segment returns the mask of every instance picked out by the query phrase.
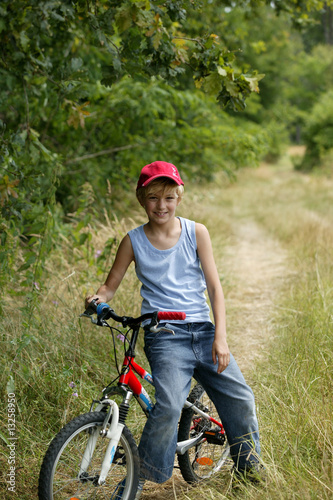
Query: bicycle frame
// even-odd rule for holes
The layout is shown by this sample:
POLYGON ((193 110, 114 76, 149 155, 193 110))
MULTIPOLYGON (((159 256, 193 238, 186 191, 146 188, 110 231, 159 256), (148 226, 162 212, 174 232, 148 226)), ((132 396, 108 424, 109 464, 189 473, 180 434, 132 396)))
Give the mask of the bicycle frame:
MULTIPOLYGON (((154 386, 154 383, 152 375, 139 365, 129 356, 126 356, 123 364, 122 374, 119 381, 119 385, 124 385, 129 387, 143 409, 145 413, 151 411, 153 404, 149 395, 134 373, 134 371, 144 380, 145 380, 154 386)), ((224 434, 224 429, 222 423, 213 418, 193 404, 186 400, 184 407, 187 408, 191 407, 194 411, 212 422, 219 427, 224 434)))
MULTIPOLYGON (((124 388, 124 399, 130 399, 133 394, 147 417, 148 416, 153 407, 153 403, 149 395, 135 374, 136 373, 144 380, 154 386, 153 376, 137 363, 134 360, 134 355, 126 353, 123 363, 121 375, 117 386, 124 388)), ((221 430, 218 432, 224 435, 225 431, 222 423, 212 417, 193 403, 186 401, 183 408, 190 408, 197 414, 216 425, 221 430)), ((177 443, 177 454, 183 454, 198 443, 203 440, 203 432, 194 438, 177 443)), ((103 399, 99 402, 103 405, 103 399)), ((107 400, 109 405, 109 400, 107 400)))
POLYGON ((141 407, 147 416, 152 409, 153 408, 153 404, 149 395, 136 376, 134 371, 144 380, 145 380, 152 385, 154 385, 153 378, 151 374, 134 361, 133 357, 126 355, 124 360, 122 369, 122 373, 119 380, 119 385, 125 387, 129 387, 133 393, 141 407))

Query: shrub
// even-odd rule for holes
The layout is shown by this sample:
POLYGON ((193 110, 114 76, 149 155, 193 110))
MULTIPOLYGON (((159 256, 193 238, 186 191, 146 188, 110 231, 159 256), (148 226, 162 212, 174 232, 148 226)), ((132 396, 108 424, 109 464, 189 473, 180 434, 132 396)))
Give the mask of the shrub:
POLYGON ((333 148, 333 90, 330 90, 321 96, 319 100, 314 106, 307 122, 304 136, 305 138, 306 152, 304 159, 299 168, 303 170, 310 170, 317 166, 320 166, 333 148))

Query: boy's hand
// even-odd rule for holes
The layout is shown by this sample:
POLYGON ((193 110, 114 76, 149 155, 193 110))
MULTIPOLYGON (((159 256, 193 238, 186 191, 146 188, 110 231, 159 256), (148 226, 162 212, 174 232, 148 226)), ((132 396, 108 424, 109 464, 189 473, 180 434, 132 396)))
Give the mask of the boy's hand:
POLYGON ((85 302, 85 306, 87 309, 89 305, 92 300, 96 300, 97 304, 101 303, 102 302, 106 302, 99 296, 101 295, 90 295, 86 297, 85 302))
POLYGON ((213 343, 212 350, 212 358, 215 365, 218 361, 218 368, 217 372, 220 373, 226 369, 230 361, 230 352, 226 340, 219 340, 215 339, 213 343))

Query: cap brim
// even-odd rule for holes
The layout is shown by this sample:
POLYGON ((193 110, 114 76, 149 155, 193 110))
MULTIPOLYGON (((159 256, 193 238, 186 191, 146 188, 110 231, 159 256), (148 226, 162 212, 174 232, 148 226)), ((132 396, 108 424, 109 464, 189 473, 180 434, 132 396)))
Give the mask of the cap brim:
POLYGON ((162 174, 158 174, 156 175, 149 178, 149 179, 139 186, 138 187, 138 188, 142 187, 146 187, 148 185, 154 180, 158 178, 168 178, 172 180, 178 185, 184 185, 184 182, 180 180, 176 179, 172 175, 162 174))

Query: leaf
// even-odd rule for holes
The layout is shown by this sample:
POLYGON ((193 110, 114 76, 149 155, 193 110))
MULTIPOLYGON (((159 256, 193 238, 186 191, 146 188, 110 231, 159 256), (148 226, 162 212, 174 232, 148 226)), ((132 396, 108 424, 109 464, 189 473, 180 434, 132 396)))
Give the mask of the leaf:
POLYGON ((227 76, 227 74, 228 74, 226 70, 220 66, 217 66, 217 70, 219 75, 223 76, 227 76))
POLYGON ((136 25, 143 29, 145 29, 152 25, 154 21, 154 16, 153 12, 148 9, 145 10, 139 9, 133 17, 133 19, 136 25))
POLYGON ((230 96, 237 98, 239 97, 239 90, 238 85, 234 82, 227 79, 224 79, 224 85, 230 96))
POLYGON ((262 74, 257 74, 259 75, 251 76, 252 77, 244 75, 243 76, 244 80, 246 80, 249 84, 250 88, 252 92, 259 92, 259 84, 258 82, 266 75, 262 74))
POLYGON ((36 255, 32 256, 28 259, 27 260, 18 270, 18 272, 22 272, 22 271, 27 269, 33 264, 36 262, 36 255))
POLYGON ((89 242, 89 233, 81 233, 79 239, 79 243, 78 243, 80 246, 84 244, 87 239, 88 239, 89 242))
POLYGON ((204 78, 197 78, 194 80, 195 86, 198 90, 199 89, 202 87, 204 80, 204 78))
POLYGON ((23 49, 23 50, 27 50, 29 46, 30 42, 30 40, 28 36, 27 36, 25 31, 21 31, 20 34, 20 39, 21 45, 23 49))
POLYGON ((0 432, 0 438, 8 445, 10 444, 6 437, 0 432))
POLYGON ((9 201, 9 196, 11 196, 15 198, 19 198, 17 193, 13 188, 17 186, 18 185, 20 181, 17 179, 13 181, 9 180, 9 178, 7 174, 0 179, 0 206, 4 206, 5 201, 9 201))
POLYGON ((90 112, 83 109, 91 103, 88 101, 80 105, 71 101, 67 101, 71 106, 71 113, 67 121, 68 125, 72 125, 75 129, 78 129, 78 127, 84 128, 85 126, 85 117, 90 115, 90 112))
POLYGON ((217 72, 213 72, 215 73, 212 73, 208 76, 204 78, 204 80, 203 87, 206 92, 212 94, 217 94, 221 89, 222 78, 217 72))
POLYGON ((127 30, 132 24, 132 22, 131 7, 127 7, 125 6, 118 10, 118 11, 116 15, 115 14, 115 19, 116 25, 120 34, 127 30))
POLYGON ((71 68, 73 71, 74 72, 78 71, 82 66, 83 64, 83 60, 80 58, 72 58, 71 63, 71 68))
POLYGON ((159 46, 163 35, 161 31, 157 31, 153 38, 153 47, 157 50, 159 46))

